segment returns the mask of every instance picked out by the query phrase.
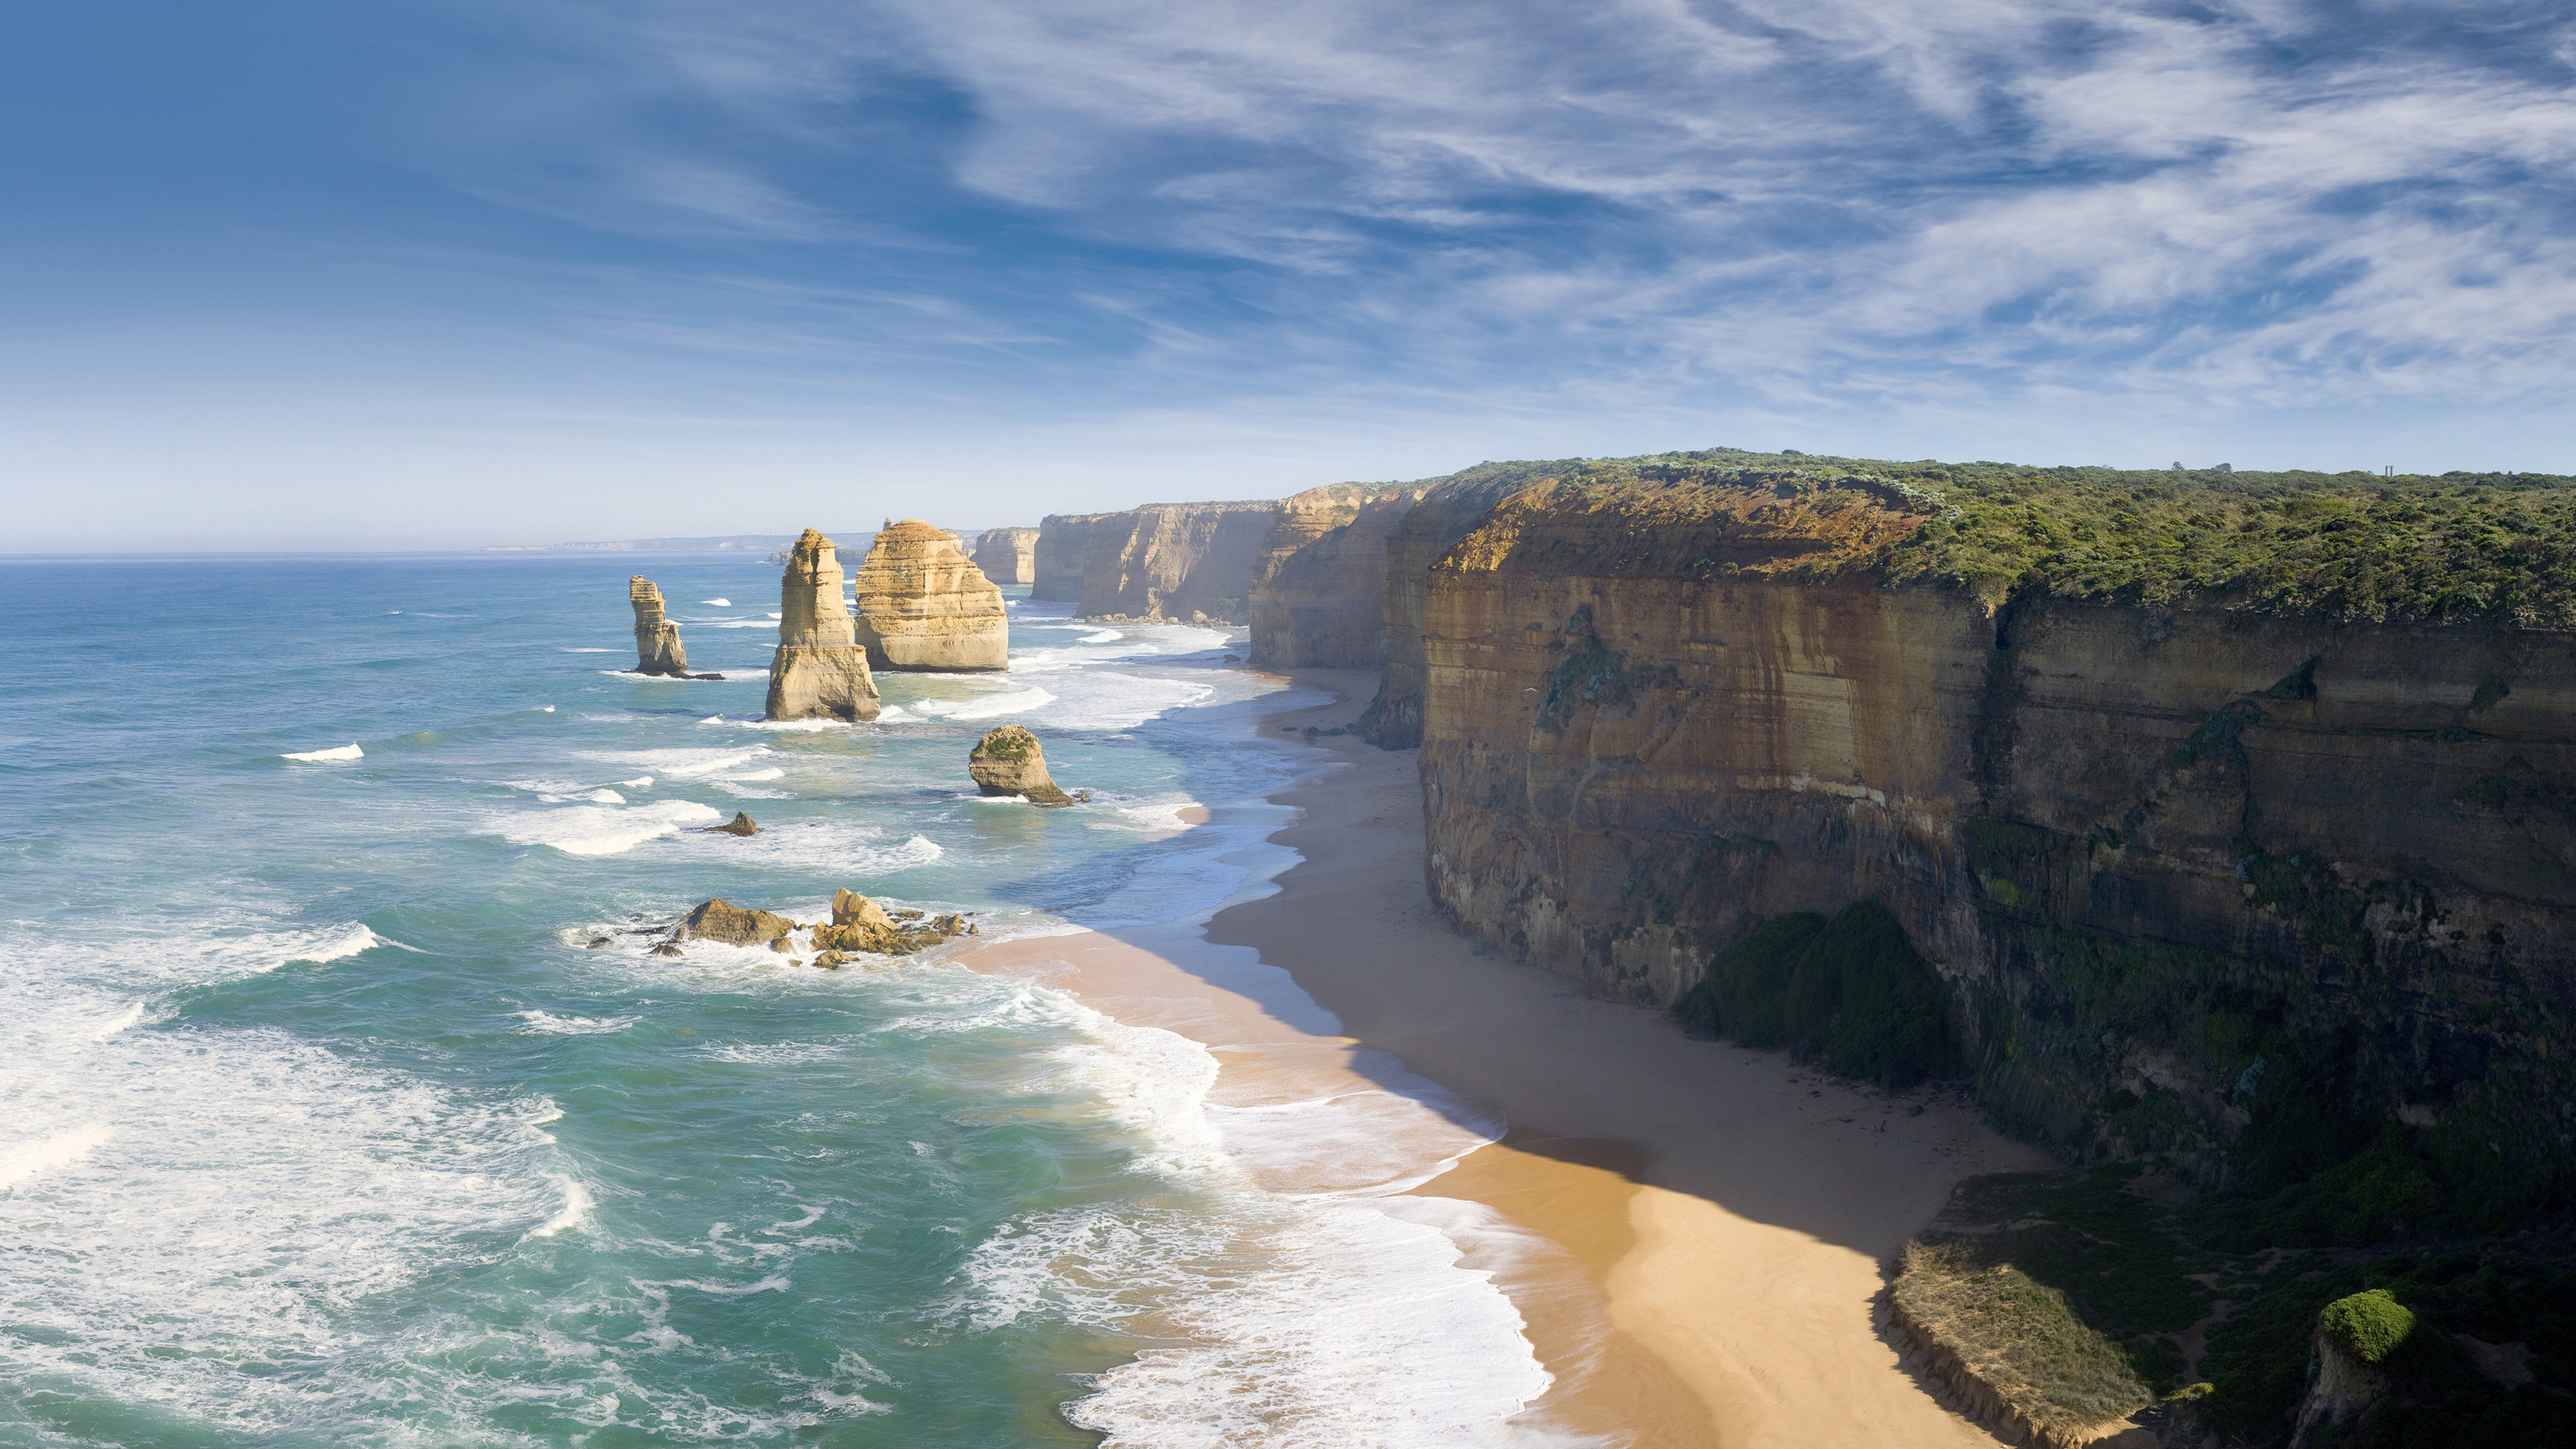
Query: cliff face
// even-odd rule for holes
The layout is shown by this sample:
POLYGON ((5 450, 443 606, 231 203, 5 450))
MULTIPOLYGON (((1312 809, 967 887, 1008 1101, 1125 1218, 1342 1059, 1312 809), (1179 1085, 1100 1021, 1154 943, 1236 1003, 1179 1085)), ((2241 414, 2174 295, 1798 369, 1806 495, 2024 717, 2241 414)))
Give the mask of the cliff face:
POLYGON ((1001 528, 988 530, 976 538, 972 559, 989 580, 998 586, 1034 583, 1036 554, 1040 530, 1033 528, 1001 528))
POLYGON ((1080 609, 1083 614, 1187 619, 1196 613, 1227 621, 1245 618, 1253 569, 1279 505, 1271 501, 1154 505, 1095 518, 1088 527, 1080 609))
POLYGON ((1118 515, 1096 514, 1092 515, 1048 515, 1042 519, 1032 563, 1032 599, 1076 601, 1082 599, 1090 530, 1096 521, 1118 515))
POLYGON ((1415 485, 1423 490, 1420 500, 1389 530, 1384 543, 1384 581, 1378 607, 1385 672, 1379 693, 1356 723, 1358 733, 1389 750, 1411 748, 1421 743, 1424 676, 1423 617, 1429 568, 1470 531, 1497 503, 1523 489, 1580 465, 1570 462, 1490 463, 1415 485))
POLYGON ((1252 570, 1250 598, 1250 659, 1265 667, 1373 668, 1383 663, 1385 630, 1381 605, 1386 586, 1388 536, 1412 511, 1428 484, 1341 484, 1308 490, 1283 501, 1252 570))
POLYGON ((772 720, 838 718, 855 722, 876 719, 880 700, 870 674, 866 653, 856 642, 853 621, 843 595, 844 577, 832 539, 808 528, 791 549, 782 577, 780 643, 772 662, 765 718, 772 720))
POLYGON ((1883 560, 1941 515, 1898 489, 1756 481, 1531 489, 1500 504, 1424 576, 1422 714, 1431 891, 1468 931, 1617 998, 1664 1005, 1699 980, 1711 955, 1763 918, 1879 898, 1955 991, 1953 1024, 1988 1115, 2069 1155, 2158 1155, 2219 1182, 2258 1158, 2309 1151, 2305 1138, 2414 1126, 2434 1158, 2505 1196, 2560 1190, 2576 1088, 2561 1018, 2576 1012, 2576 634, 2503 622, 2377 623, 2251 611, 2217 599, 2152 606, 2030 595, 1991 607, 1970 590, 1887 583, 1883 560))
POLYGON ((1000 591, 962 551, 955 535, 915 519, 890 524, 878 533, 854 580, 857 611, 853 634, 872 668, 895 670, 997 670, 1007 668, 1007 621, 1000 591))
POLYGON ((639 575, 630 577, 630 602, 634 618, 633 629, 638 651, 637 674, 684 677, 689 673, 685 653, 676 625, 667 619, 662 595, 655 584, 639 575))

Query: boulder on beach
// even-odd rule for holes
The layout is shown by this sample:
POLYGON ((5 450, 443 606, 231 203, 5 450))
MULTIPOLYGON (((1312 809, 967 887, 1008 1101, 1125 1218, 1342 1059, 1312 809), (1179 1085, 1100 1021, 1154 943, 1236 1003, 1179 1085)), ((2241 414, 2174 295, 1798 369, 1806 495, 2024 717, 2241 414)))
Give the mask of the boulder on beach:
POLYGON ((797 929, 797 923, 789 918, 765 911, 735 906, 720 898, 713 898, 694 909, 673 929, 672 940, 701 939, 736 945, 752 945, 770 942, 797 929))
POLYGON ((1039 740, 1029 731, 1020 725, 1005 725, 988 732, 970 754, 969 773, 984 796, 1024 796, 1033 804, 1043 806, 1069 806, 1076 800, 1054 784, 1047 770, 1039 740))
POLYGON ((701 828, 700 833, 723 833, 740 837, 755 836, 759 831, 759 827, 746 812, 738 811, 732 821, 717 826, 701 828))

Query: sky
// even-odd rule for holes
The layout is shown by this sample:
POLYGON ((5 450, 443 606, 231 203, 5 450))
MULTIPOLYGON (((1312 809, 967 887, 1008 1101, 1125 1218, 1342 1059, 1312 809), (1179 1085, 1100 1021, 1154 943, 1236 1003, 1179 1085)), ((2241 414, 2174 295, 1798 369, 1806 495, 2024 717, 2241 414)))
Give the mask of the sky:
POLYGON ((973 528, 1151 501, 1275 496, 1325 482, 1433 476, 1487 459, 1619 455, 1720 445, 1882 457, 2156 466, 2576 470, 2576 6, 2551 3, 2124 3, 2120 0, 1450 0, 731 0, 87 1, 12 8, 0 36, 0 551, 451 547, 792 530, 904 515, 973 528))

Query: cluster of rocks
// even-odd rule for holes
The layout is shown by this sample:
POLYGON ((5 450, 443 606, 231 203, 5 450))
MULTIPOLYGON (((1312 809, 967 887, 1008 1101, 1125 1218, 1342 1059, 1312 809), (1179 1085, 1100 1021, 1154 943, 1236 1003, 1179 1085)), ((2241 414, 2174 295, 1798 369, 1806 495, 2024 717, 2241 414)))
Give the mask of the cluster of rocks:
MULTIPOLYGON (((684 941, 701 940, 737 946, 767 945, 773 952, 796 957, 795 933, 806 930, 815 967, 838 969, 858 954, 907 955, 954 938, 981 934, 971 912, 930 915, 918 910, 887 910, 866 895, 842 888, 835 895, 831 920, 807 926, 790 917, 713 898, 697 906, 667 930, 650 954, 680 957, 684 941)), ((589 943, 594 947, 608 944, 609 938, 600 936, 589 943)))

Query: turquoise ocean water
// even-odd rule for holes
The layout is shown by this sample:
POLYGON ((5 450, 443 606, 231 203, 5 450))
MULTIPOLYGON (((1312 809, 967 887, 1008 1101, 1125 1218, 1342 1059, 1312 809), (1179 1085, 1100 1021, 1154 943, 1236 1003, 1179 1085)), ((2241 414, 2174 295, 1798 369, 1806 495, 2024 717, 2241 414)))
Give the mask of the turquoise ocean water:
POLYGON ((1188 1039, 1107 1019, 1053 989, 932 959, 832 973, 702 944, 670 961, 627 934, 714 895, 815 920, 840 885, 927 910, 977 910, 992 937, 1184 920, 1242 889, 1276 807, 1243 808, 1305 769, 1304 754, 1251 736, 1278 683, 1225 663, 1220 630, 1082 624, 1017 598, 1009 676, 879 676, 890 709, 870 727, 761 728, 778 570, 750 556, 616 555, 0 561, 0 783, 0 1445, 459 1444, 1334 1445, 1502 1442, 1492 1428, 1535 1391, 1508 1307, 1429 1215, 1251 1190, 1201 1106, 1214 1062, 1188 1039), (1039 730, 1056 778, 1097 798, 1066 812, 975 799, 963 766, 973 740, 1004 719, 1039 730), (704 683, 636 679, 624 587, 635 570, 659 582, 704 683), (741 809, 763 826, 751 840, 693 832, 741 809))

